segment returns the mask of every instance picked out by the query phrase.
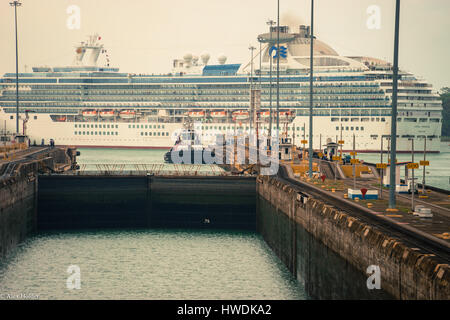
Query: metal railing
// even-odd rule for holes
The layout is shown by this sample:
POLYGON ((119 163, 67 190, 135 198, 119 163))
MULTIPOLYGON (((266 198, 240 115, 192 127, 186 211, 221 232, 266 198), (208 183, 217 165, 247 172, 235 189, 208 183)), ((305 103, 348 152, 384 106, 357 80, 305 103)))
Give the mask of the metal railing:
POLYGON ((106 164, 100 163, 87 164, 80 164, 80 170, 63 173, 70 175, 159 175, 182 176, 220 176, 229 175, 231 174, 217 165, 213 164, 149 164, 141 163, 135 164, 131 163, 110 163, 106 164))

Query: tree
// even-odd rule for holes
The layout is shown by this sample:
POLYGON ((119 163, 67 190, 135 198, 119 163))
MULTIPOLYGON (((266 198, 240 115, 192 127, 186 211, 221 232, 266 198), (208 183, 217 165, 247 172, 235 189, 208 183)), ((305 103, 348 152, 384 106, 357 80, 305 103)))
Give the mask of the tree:
POLYGON ((443 119, 442 128, 442 136, 449 137, 450 137, 450 89, 449 87, 445 87, 440 90, 440 97, 441 95, 443 109, 442 114, 443 119))

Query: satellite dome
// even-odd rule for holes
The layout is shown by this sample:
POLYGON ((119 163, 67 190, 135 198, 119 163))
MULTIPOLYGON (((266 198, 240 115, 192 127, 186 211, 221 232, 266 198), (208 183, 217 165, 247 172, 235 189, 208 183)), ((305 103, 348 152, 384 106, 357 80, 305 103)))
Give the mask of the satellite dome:
POLYGON ((204 65, 208 65, 207 64, 210 58, 210 54, 206 53, 203 53, 201 56, 202 61, 204 65))
POLYGON ((189 63, 190 62, 191 62, 193 57, 191 53, 186 53, 188 54, 185 54, 183 58, 185 61, 189 63))
POLYGON ((228 58, 224 55, 220 55, 218 58, 219 65, 220 64, 225 64, 225 63, 227 59, 228 58))

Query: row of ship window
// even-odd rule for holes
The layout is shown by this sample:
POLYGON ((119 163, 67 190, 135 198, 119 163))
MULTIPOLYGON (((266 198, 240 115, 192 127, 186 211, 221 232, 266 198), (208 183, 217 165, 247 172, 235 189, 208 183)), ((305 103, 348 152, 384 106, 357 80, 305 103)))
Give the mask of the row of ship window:
POLYGON ((108 124, 74 124, 75 128, 108 128, 118 128, 118 125, 108 124))
MULTIPOLYGON (((202 126, 201 129, 204 130, 234 130, 234 126, 202 126)), ((288 131, 293 131, 298 130, 298 131, 302 130, 303 132, 304 128, 305 127, 299 127, 297 126, 295 130, 295 126, 288 126, 288 131)), ((236 129, 249 130, 249 127, 247 126, 236 126, 236 129)), ((269 126, 260 126, 260 129, 269 129, 269 126)), ((273 130, 276 130, 276 126, 272 126, 273 130)), ((282 126, 283 125, 280 125, 280 129, 282 126)))
MULTIPOLYGON (((132 128, 151 129, 152 127, 152 125, 136 125, 132 124, 134 125, 129 124, 128 127, 128 128, 132 128)), ((153 129, 165 129, 165 125, 153 125, 153 129)))
MULTIPOLYGON (((428 118, 418 118, 420 119, 414 118, 404 118, 404 122, 428 122, 428 118)), ((430 122, 434 122, 439 123, 441 119, 437 118, 430 118, 429 120, 430 122)), ((402 118, 397 118, 397 121, 400 122, 402 121, 402 118)))
MULTIPOLYGON (((349 106, 345 105, 333 106, 318 103, 315 107, 313 115, 324 116, 350 116, 371 116, 390 115, 390 107, 387 105, 376 105, 376 107, 382 109, 375 109, 375 107, 370 109, 365 108, 361 109, 356 109, 362 106, 349 106)), ((65 109, 59 108, 55 105, 52 105, 52 108, 43 108, 44 104, 39 105, 41 106, 29 106, 29 108, 21 106, 20 109, 20 113, 31 108, 34 112, 45 113, 77 113, 79 110, 79 106, 62 106, 65 109), (69 107, 73 107, 75 109, 68 109, 69 107)), ((306 108, 306 103, 298 102, 298 105, 294 105, 287 103, 281 103, 280 105, 284 108, 294 108, 297 116, 309 115, 309 108, 306 108)), ((205 105, 209 106, 218 107, 226 109, 242 108, 247 109, 249 105, 241 105, 237 104, 231 107, 222 105, 221 103, 211 103, 205 105)), ((186 110, 170 109, 173 108, 190 108, 186 105, 173 103, 165 106, 169 108, 169 111, 178 113, 183 112, 186 110)), ((5 112, 15 113, 16 108, 14 103, 2 103, 5 112)), ((98 108, 105 107, 111 107, 108 103, 96 105, 98 108)), ((154 108, 154 107, 147 105, 143 105, 138 108, 154 108)), ((120 108, 133 108, 136 106, 124 105, 120 108)))
MULTIPOLYGON (((103 95, 193 95, 197 94, 200 95, 248 95, 248 89, 244 88, 241 90, 228 90, 224 89, 219 91, 217 90, 212 91, 206 90, 180 90, 176 91, 170 90, 153 90, 149 91, 137 90, 89 90, 84 94, 93 96, 98 95, 102 96, 103 95)), ((350 94, 373 93, 371 94, 383 93, 377 88, 367 88, 361 89, 351 88, 333 88, 331 91, 331 88, 317 88, 314 94, 350 94)), ((62 95, 80 97, 82 91, 64 90, 28 90, 26 91, 21 91, 21 96, 62 95)), ((309 88, 297 90, 289 89, 281 89, 280 94, 309 94, 309 88)), ((4 92, 5 97, 6 96, 10 95, 15 96, 15 90, 9 90, 4 92)), ((269 94, 271 90, 267 89, 263 89, 262 94, 269 94)))
POLYGON ((146 135, 144 136, 169 136, 169 132, 140 132, 140 135, 142 136, 146 135))
MULTIPOLYGON (((426 135, 428 136, 422 135, 416 135, 418 136, 412 135, 396 135, 397 138, 409 138, 407 139, 413 138, 424 139, 425 137, 431 141, 434 138, 439 138, 442 136, 438 135, 426 135)), ((379 135, 371 135, 370 137, 374 140, 378 139, 379 135)), ((389 136, 387 136, 383 135, 382 138, 386 138, 387 139, 391 137, 389 136)))
POLYGON ((344 122, 348 122, 350 119, 350 122, 360 122, 358 121, 364 122, 368 122, 370 121, 375 122, 373 121, 380 122, 385 122, 386 120, 384 117, 380 118, 370 118, 366 117, 368 118, 360 118, 362 119, 356 118, 350 118, 352 119, 346 118, 331 118, 332 123, 333 122, 337 122, 339 121, 344 122))
MULTIPOLYGON (((74 124, 75 128, 118 128, 118 125, 116 124, 90 124, 74 124)), ((132 128, 151 129, 152 127, 152 125, 133 125, 129 124, 128 127, 128 128, 132 128)), ((153 128, 156 129, 163 129, 166 127, 163 125, 153 125, 153 128)))
MULTIPOLYGON (((77 135, 92 135, 115 136, 113 135, 117 136, 119 132, 115 131, 114 132, 108 131, 74 131, 74 134, 77 135)), ((141 136, 169 136, 169 132, 140 132, 141 136)))
POLYGON ((118 135, 118 132, 102 131, 74 131, 74 134, 77 135, 111 135, 118 135))
MULTIPOLYGON (((352 127, 347 126, 346 127, 342 127, 342 130, 349 131, 350 128, 350 131, 355 131, 353 130, 360 131, 358 130, 364 131, 364 127, 360 127, 356 126, 357 127, 350 126, 352 127)), ((340 127, 338 126, 336 126, 336 130, 340 130, 340 127)))

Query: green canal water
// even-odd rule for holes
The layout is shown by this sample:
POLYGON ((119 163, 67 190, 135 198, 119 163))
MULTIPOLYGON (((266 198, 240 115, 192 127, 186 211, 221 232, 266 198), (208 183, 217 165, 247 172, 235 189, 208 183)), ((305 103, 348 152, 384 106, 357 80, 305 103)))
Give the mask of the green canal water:
MULTIPOLYGON (((450 142, 441 142, 440 153, 436 154, 426 154, 426 159, 430 162, 430 166, 426 168, 425 184, 429 185, 447 190, 450 190, 450 142)), ((380 163, 380 154, 364 154, 362 153, 357 156, 363 160, 372 163, 380 163)), ((401 162, 406 161, 411 161, 412 159, 411 154, 397 154, 397 160, 401 162)), ((423 168, 422 166, 417 170, 415 170, 415 174, 418 178, 418 182, 422 184, 423 168)), ((423 154, 414 154, 414 162, 420 162, 423 158, 423 154)), ((383 158, 383 162, 386 163, 388 158, 386 152, 383 158)), ((401 175, 404 176, 404 170, 401 170, 401 175)))
POLYGON ((0 293, 15 295, 22 294, 36 296, 40 299, 308 299, 304 288, 294 279, 286 268, 270 250, 259 235, 249 232, 178 230, 92 230, 58 233, 42 233, 30 238, 13 253, 0 267, 0 293), (69 276, 67 270, 73 264, 80 268, 80 289, 69 290, 66 283, 69 276))

